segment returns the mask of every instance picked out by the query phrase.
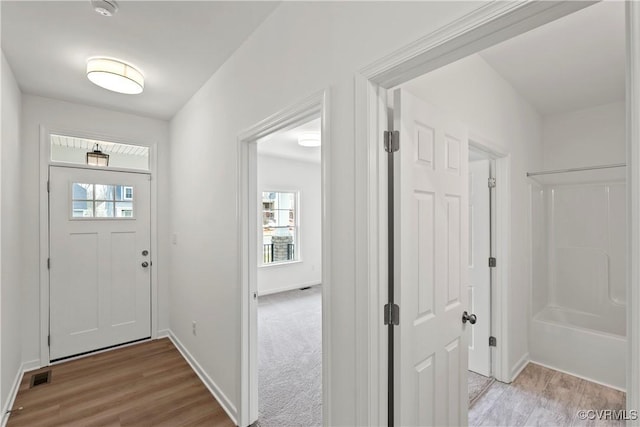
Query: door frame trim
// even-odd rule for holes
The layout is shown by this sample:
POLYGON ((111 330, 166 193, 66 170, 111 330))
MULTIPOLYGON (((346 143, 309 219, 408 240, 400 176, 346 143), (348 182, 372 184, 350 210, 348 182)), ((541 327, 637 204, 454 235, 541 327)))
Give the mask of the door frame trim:
MULTIPOLYGON (((520 1, 516 2, 492 1, 431 33, 375 61, 355 73, 355 98, 354 102, 356 165, 356 268, 356 358, 359 362, 356 367, 356 425, 380 425, 386 418, 386 343, 380 307, 386 296, 386 266, 380 265, 379 261, 386 259, 386 239, 384 235, 386 186, 381 179, 387 172, 383 163, 382 130, 386 130, 389 118, 386 103, 386 90, 518 35, 589 6, 598 1, 569 2, 520 1)), ((630 261, 627 288, 629 307, 627 311, 628 350, 627 359, 627 408, 638 408, 640 404, 640 305, 640 149, 640 52, 640 4, 628 2, 626 6, 627 80, 627 148, 630 237, 628 253, 630 261)), ((504 371, 510 362, 506 352, 500 364, 504 371)), ((508 321, 502 325, 505 341, 508 321)), ((632 425, 640 425, 636 420, 632 425)))
POLYGON ((510 245, 511 213, 511 158, 509 153, 501 149, 492 141, 470 131, 469 138, 469 147, 485 153, 495 162, 495 177, 497 184, 495 188, 492 215, 490 219, 493 225, 491 232, 497 261, 497 266, 491 270, 491 305, 490 309, 491 317, 490 332, 497 340, 500 346, 491 348, 491 374, 496 380, 507 383, 512 382, 511 371, 508 364, 508 338, 507 325, 508 289, 507 285, 510 281, 511 273, 510 245))
MULTIPOLYGON (((50 272, 47 266, 47 260, 50 256, 49 249, 49 201, 47 187, 50 166, 88 169, 80 165, 68 164, 50 161, 50 134, 61 134, 84 138, 148 147, 150 151, 148 171, 113 168, 91 168, 97 170, 146 174, 151 177, 151 188, 150 227, 151 245, 150 249, 153 260, 157 261, 158 247, 157 218, 157 192, 158 192, 156 175, 157 171, 157 143, 133 142, 126 138, 76 129, 63 129, 40 125, 39 176, 39 261, 40 318, 39 343, 39 366, 43 367, 51 364, 48 342, 50 327, 50 300, 49 296, 50 272)), ((158 335, 158 280, 157 269, 151 269, 151 339, 156 339, 158 335)))
POLYGON ((250 213, 257 211, 257 201, 249 195, 257 193, 257 140, 265 136, 281 130, 290 128, 316 118, 321 118, 322 143, 321 147, 322 251, 322 396, 323 425, 330 425, 331 387, 330 383, 331 361, 331 325, 330 321, 331 295, 331 244, 330 165, 331 147, 329 117, 329 90, 325 89, 315 93, 297 103, 278 112, 240 133, 238 137, 237 193, 238 231, 238 250, 240 287, 239 294, 241 308, 240 331, 240 352, 241 356, 238 375, 240 379, 239 396, 238 426, 247 426, 258 413, 257 396, 252 396, 252 377, 257 378, 257 360, 251 356, 257 350, 252 347, 251 342, 257 342, 257 310, 251 310, 251 292, 257 292, 257 243, 258 224, 250 213))

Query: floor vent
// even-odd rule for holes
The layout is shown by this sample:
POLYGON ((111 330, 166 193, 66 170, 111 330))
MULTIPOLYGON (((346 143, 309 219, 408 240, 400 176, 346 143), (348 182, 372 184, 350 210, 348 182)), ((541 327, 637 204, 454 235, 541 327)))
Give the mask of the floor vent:
POLYGON ((35 374, 31 376, 30 384, 30 388, 44 384, 50 383, 51 377, 51 370, 35 374))

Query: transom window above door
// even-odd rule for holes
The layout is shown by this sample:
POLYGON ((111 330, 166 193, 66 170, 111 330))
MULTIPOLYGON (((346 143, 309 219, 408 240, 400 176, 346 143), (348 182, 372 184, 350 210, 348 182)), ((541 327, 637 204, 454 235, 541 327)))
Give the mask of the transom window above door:
POLYGON ((146 146, 117 143, 108 141, 84 138, 55 134, 50 134, 50 144, 51 162, 67 163, 105 168, 131 169, 149 171, 150 148, 146 146))
POLYGON ((134 218, 134 190, 133 186, 121 185, 85 183, 79 183, 73 182, 71 190, 71 213, 70 217, 75 219, 100 218, 112 218, 116 219, 123 218, 134 218))

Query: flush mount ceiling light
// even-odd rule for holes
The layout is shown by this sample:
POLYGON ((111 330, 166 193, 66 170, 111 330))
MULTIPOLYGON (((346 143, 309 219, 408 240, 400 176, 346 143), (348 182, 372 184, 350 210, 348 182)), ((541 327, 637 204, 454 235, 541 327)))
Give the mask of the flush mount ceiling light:
POLYGON ((91 4, 95 12, 101 15, 106 17, 110 17, 114 15, 118 10, 118 3, 114 0, 91 0, 91 4))
POLYGON ((319 147, 321 144, 321 138, 319 133, 304 133, 298 137, 298 144, 305 147, 319 147))
POLYGON ((142 92, 144 88, 144 77, 138 69, 131 65, 118 60, 109 58, 98 57, 96 58, 90 58, 87 62, 87 76, 90 81, 103 88, 116 92, 126 94, 138 94, 142 92))
POLYGON ((102 152, 98 144, 95 143, 94 150, 86 153, 86 161, 87 165, 96 166, 108 166, 109 160, 109 155, 102 152))

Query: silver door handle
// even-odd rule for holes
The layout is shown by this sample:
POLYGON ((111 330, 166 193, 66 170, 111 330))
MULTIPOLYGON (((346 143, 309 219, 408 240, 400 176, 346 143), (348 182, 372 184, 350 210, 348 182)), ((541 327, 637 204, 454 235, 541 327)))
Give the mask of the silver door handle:
POLYGON ((476 315, 474 314, 468 314, 465 310, 462 316, 462 320, 463 324, 467 322, 467 321, 472 325, 476 323, 477 319, 476 315))
POLYGON ((145 261, 141 263, 142 267, 147 268, 149 265, 150 264, 146 261, 145 261))

